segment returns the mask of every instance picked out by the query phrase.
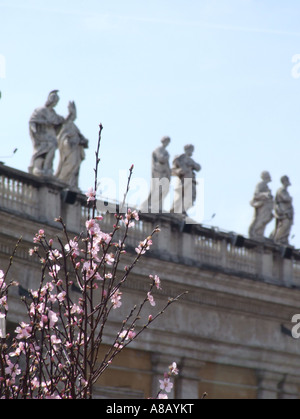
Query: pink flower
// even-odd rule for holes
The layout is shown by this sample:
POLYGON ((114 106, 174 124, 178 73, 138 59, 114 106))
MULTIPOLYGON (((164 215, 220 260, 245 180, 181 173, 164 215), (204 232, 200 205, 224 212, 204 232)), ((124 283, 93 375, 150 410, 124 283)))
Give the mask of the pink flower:
POLYGON ((66 293, 67 292, 63 291, 56 296, 58 297, 56 297, 59 302, 63 302, 65 298, 66 294, 66 293))
POLYGON ((22 339, 24 338, 26 339, 31 336, 32 327, 28 326, 30 325, 23 322, 22 323, 21 321, 20 326, 17 327, 15 331, 17 334, 16 338, 18 339, 22 339))
POLYGON ((34 235, 36 236, 33 238, 33 242, 36 243, 40 242, 41 240, 44 236, 44 230, 40 229, 42 230, 38 230, 40 231, 34 235))
POLYGON ((71 252, 72 259, 73 258, 77 258, 75 257, 79 256, 79 247, 77 242, 72 240, 71 240, 68 242, 70 243, 65 245, 65 249, 67 252, 71 252))
POLYGON ((61 339, 57 338, 57 336, 53 335, 51 335, 51 341, 52 345, 57 345, 61 343, 62 342, 61 339))
POLYGON ((122 293, 118 291, 116 291, 111 297, 111 301, 113 305, 113 309, 117 309, 118 308, 122 305, 121 298, 122 293))
POLYGON ((105 261, 108 265, 112 265, 114 261, 114 255, 112 254, 106 254, 105 257, 105 261))
POLYGON ((59 265, 56 264, 50 267, 51 271, 49 273, 50 276, 55 279, 57 277, 58 273, 60 270, 61 269, 59 265))
POLYGON ((98 235, 99 235, 99 239, 102 241, 103 241, 107 244, 109 244, 111 240, 111 235, 107 233, 105 233, 101 231, 98 235))
POLYGON ((93 260, 92 263, 89 261, 85 261, 83 265, 82 271, 85 276, 85 278, 87 281, 93 278, 97 280, 103 280, 103 279, 97 271, 98 267, 96 263, 93 260))
POLYGON ((168 396, 166 394, 162 393, 161 392, 158 396, 158 399, 168 399, 168 396))
POLYGON ((160 279, 156 274, 153 278, 153 275, 149 275, 150 279, 152 279, 154 282, 157 289, 161 289, 160 285, 161 283, 160 279))
POLYGON ((54 261, 61 258, 62 256, 60 252, 56 249, 52 250, 50 250, 49 255, 49 259, 53 261, 54 261))
POLYGON ((142 242, 141 241, 137 248, 135 248, 136 253, 141 254, 147 253, 145 252, 150 249, 151 244, 152 246, 152 241, 149 237, 142 242))
POLYGON ((160 384, 160 389, 162 390, 166 390, 164 391, 169 392, 171 391, 173 387, 173 383, 171 382, 169 378, 164 378, 164 380, 159 380, 160 384))
POLYGON ((148 301, 150 302, 151 306, 155 306, 156 304, 153 297, 150 292, 147 293, 148 301))
POLYGON ((4 295, 1 299, 0 297, 0 306, 4 307, 7 311, 8 310, 7 299, 6 295, 5 297, 4 295))
POLYGON ((75 314, 76 313, 81 314, 83 311, 79 306, 74 303, 71 309, 71 314, 75 314))
POLYGON ((0 271, 0 292, 1 290, 1 289, 6 287, 6 283, 5 282, 4 283, 5 275, 1 269, 0 271))
POLYGON ((137 211, 136 210, 132 211, 130 210, 132 209, 128 209, 128 211, 126 215, 124 220, 123 221, 125 224, 126 225, 130 228, 134 226, 134 222, 132 221, 133 219, 137 221, 139 220, 139 216, 137 211))
POLYGON ((9 355, 10 357, 19 356, 20 356, 21 353, 24 353, 25 355, 25 346, 24 342, 20 342, 14 352, 10 352, 9 355))
POLYGON ((177 375, 179 371, 177 367, 176 361, 175 363, 174 361, 169 367, 169 371, 171 375, 177 375))
POLYGON ((52 328, 58 320, 58 317, 56 313, 51 310, 50 309, 48 313, 48 317, 50 324, 50 328, 52 328))
POLYGON ((90 235, 93 236, 100 233, 101 231, 99 225, 95 220, 96 219, 89 219, 91 220, 87 220, 85 224, 86 224, 86 227, 90 235))
POLYGON ((21 370, 18 368, 18 364, 13 364, 8 358, 7 361, 7 367, 5 369, 5 373, 9 375, 14 379, 16 376, 21 374, 21 370))
POLYGON ((86 195, 88 199, 87 198, 87 202, 94 201, 95 201, 96 192, 95 191, 92 187, 90 187, 85 195, 86 195))
POLYGON ((119 337, 122 339, 129 340, 135 339, 133 338, 137 335, 136 334, 133 330, 126 331, 128 330, 124 330, 120 333, 119 337))
POLYGON ((114 345, 114 347, 120 350, 123 348, 123 345, 118 342, 117 341, 114 345))
POLYGON ((130 340, 134 339, 134 338, 136 335, 137 334, 133 331, 131 329, 128 333, 127 338, 130 340))

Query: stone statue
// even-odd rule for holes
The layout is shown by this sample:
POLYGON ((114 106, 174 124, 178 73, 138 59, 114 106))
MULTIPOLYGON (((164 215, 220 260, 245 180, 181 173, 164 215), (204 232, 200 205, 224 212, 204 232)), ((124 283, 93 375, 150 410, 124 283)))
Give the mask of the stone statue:
POLYGON ((29 130, 33 145, 33 153, 29 169, 29 172, 38 176, 53 176, 53 162, 57 145, 57 135, 62 125, 65 121, 65 118, 56 114, 54 108, 59 101, 58 90, 54 90, 49 93, 48 98, 44 106, 36 109, 30 118, 29 125, 29 130))
POLYGON ((274 200, 271 191, 268 186, 268 183, 272 180, 269 172, 265 171, 261 174, 262 181, 257 184, 255 191, 254 196, 250 204, 255 209, 254 218, 252 223, 249 228, 249 238, 257 240, 263 240, 264 236, 265 229, 267 225, 273 218, 273 212, 274 200))
POLYGON ((196 176, 195 172, 199 172, 201 170, 201 166, 192 159, 192 157, 194 150, 194 145, 186 145, 184 148, 185 153, 175 158, 173 162, 172 175, 177 177, 177 184, 174 191, 174 202, 172 207, 171 212, 176 213, 180 213, 187 216, 187 211, 195 204, 196 198, 196 176))
POLYGON ((292 203, 292 198, 289 193, 287 189, 291 184, 289 179, 286 175, 281 178, 282 187, 278 189, 275 199, 274 210, 276 222, 275 230, 273 232, 270 237, 272 239, 278 244, 287 245, 289 244, 289 237, 294 218, 294 211, 292 203))
POLYGON ((169 144, 171 140, 169 136, 164 136, 161 140, 162 145, 154 150, 152 154, 152 172, 151 187, 149 196, 147 200, 142 204, 141 209, 142 212, 162 212, 163 202, 169 192, 169 188, 171 175, 171 171, 169 163, 169 154, 166 149, 169 144))
POLYGON ((69 188, 78 189, 78 181, 80 166, 85 157, 84 148, 88 148, 88 141, 81 133, 74 122, 77 116, 76 107, 74 102, 69 102, 68 108, 69 112, 69 116, 63 125, 57 137, 58 143, 58 147, 60 154, 60 158, 58 167, 55 176, 62 181, 68 184, 69 188))

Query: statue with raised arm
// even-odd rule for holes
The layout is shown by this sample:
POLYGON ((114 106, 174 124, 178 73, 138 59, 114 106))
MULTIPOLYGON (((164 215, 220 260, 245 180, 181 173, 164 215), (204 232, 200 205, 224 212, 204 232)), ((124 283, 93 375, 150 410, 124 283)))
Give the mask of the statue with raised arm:
POLYGON ((268 223, 274 218, 273 213, 274 200, 270 189, 267 184, 272 180, 269 172, 265 171, 261 173, 261 182, 258 183, 256 187, 253 199, 250 203, 255 211, 253 220, 249 228, 249 238, 257 240, 263 240, 264 238, 265 229, 268 223))
POLYGON ((165 135, 161 140, 161 145, 153 151, 152 156, 152 175, 150 193, 148 199, 142 204, 141 209, 142 212, 149 212, 158 213, 162 212, 163 207, 163 203, 165 199, 169 192, 169 188, 171 175, 171 171, 169 163, 169 154, 166 148, 170 144, 171 138, 165 135))
POLYGON ((71 188, 78 189, 78 182, 80 166, 85 157, 84 148, 88 148, 88 141, 82 134, 74 122, 77 116, 76 107, 74 102, 69 102, 68 108, 69 112, 69 117, 63 125, 57 137, 60 156, 58 167, 55 175, 59 179, 67 184, 71 188))
POLYGON ((275 215, 276 223, 275 229, 271 235, 271 237, 274 241, 276 243, 284 245, 288 245, 290 232, 293 224, 294 216, 294 210, 292 202, 292 198, 288 192, 288 188, 291 184, 288 176, 283 176, 281 179, 282 186, 278 190, 275 199, 274 211, 275 215))
POLYGON ((65 121, 64 117, 57 115, 54 109, 58 102, 59 101, 58 90, 54 90, 49 93, 48 98, 44 106, 36 109, 31 116, 29 123, 29 130, 33 145, 33 153, 29 169, 29 172, 38 176, 53 176, 53 162, 58 143, 57 142, 57 135, 62 125, 65 121))
POLYGON ((190 144, 184 147, 184 154, 181 155, 175 158, 173 162, 172 175, 177 177, 177 184, 174 191, 174 202, 172 207, 171 212, 176 213, 180 213, 187 216, 187 211, 195 204, 196 198, 196 185, 197 185, 195 172, 199 172, 201 170, 201 166, 192 159, 192 157, 194 150, 194 146, 190 144))

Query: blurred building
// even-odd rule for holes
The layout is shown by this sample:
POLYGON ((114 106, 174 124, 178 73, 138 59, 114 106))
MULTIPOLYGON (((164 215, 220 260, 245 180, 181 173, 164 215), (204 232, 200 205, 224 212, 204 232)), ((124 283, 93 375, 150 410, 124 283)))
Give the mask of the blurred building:
MULTIPOLYGON (((205 391, 210 399, 223 398, 246 398, 253 399, 300 398, 300 342, 292 337, 292 316, 300 311, 300 253, 293 248, 277 246, 268 241, 260 243, 236 234, 202 226, 183 224, 175 214, 143 214, 132 230, 127 242, 128 261, 137 244, 148 236, 158 224, 162 232, 154 237, 152 248, 137 265, 126 285, 121 310, 114 310, 106 336, 106 345, 115 334, 116 326, 124 318, 130 308, 144 297, 149 285, 149 274, 160 276, 163 288, 154 295, 158 306, 154 308, 149 306, 149 314, 163 308, 168 299, 188 291, 179 301, 171 305, 159 319, 115 359, 112 365, 100 378, 97 393, 98 398, 141 398, 153 396, 158 388, 158 381, 174 360, 180 369, 171 397, 179 399, 198 399, 205 391)), ((54 218, 61 215, 66 222, 70 235, 77 235, 83 230, 87 213, 85 196, 65 189, 65 185, 55 179, 48 181, 0 164, 0 268, 5 271, 18 239, 22 235, 22 241, 14 257, 10 275, 20 283, 11 296, 7 329, 11 331, 22 318, 24 307, 20 300, 20 295, 26 295, 27 289, 35 289, 40 278, 40 264, 29 256, 28 250, 33 247, 32 240, 35 233, 42 227, 49 236, 54 237, 60 233, 54 218)), ((101 224, 102 231, 110 232, 114 222, 113 215, 107 214, 101 224)))

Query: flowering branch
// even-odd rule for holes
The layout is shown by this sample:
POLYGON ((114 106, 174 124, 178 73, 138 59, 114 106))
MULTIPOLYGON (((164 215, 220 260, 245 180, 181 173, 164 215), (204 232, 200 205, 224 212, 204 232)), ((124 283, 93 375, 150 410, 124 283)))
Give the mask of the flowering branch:
MULTIPOLYGON (((161 290, 161 282, 158 275, 149 275, 150 283, 145 295, 141 302, 130 309, 125 320, 120 319, 120 327, 102 359, 98 356, 104 340, 108 338, 106 332, 111 314, 122 306, 123 287, 137 263, 151 247, 153 236, 160 232, 157 226, 145 240, 137 244, 131 263, 121 270, 120 265, 130 230, 140 220, 137 211, 129 209, 125 214, 115 213, 116 221, 110 233, 102 231, 101 226, 102 217, 97 212, 96 199, 98 179, 99 156, 102 128, 100 123, 96 159, 94 188, 90 188, 86 194, 89 214, 85 224, 85 231, 75 237, 71 238, 61 217, 55 220, 61 225, 62 235, 55 238, 48 238, 44 230, 40 229, 33 238, 34 246, 28 254, 37 257, 41 264, 41 277, 37 289, 28 291, 27 296, 22 298, 27 312, 27 317, 22 320, 15 331, 15 336, 0 335, 0 398, 58 398, 63 399, 92 398, 95 383, 119 353, 136 339, 174 302, 178 301, 184 293, 168 300, 163 309, 149 316, 145 324, 140 324, 144 309, 156 306, 153 292, 161 290)), ((6 319, 8 312, 8 291, 11 285, 17 285, 13 281, 7 284, 5 280, 13 260, 13 255, 6 273, 0 272, 0 317, 6 319)), ((133 165, 129 172, 127 187, 121 209, 124 207, 133 170, 133 165)), ((163 390, 168 391, 172 386, 165 375, 163 390)), ((168 377, 175 374, 176 368, 169 370, 168 377)))

